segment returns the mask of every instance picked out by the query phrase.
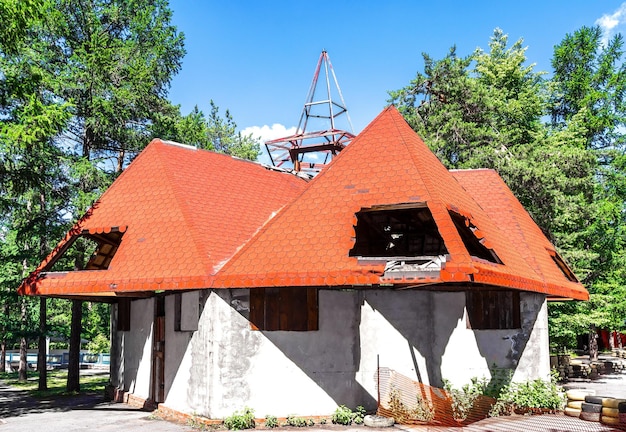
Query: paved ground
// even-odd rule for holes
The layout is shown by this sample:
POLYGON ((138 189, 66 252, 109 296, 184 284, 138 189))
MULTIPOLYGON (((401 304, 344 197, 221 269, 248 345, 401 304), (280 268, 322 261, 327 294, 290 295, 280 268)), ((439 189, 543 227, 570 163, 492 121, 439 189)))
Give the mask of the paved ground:
MULTIPOLYGON (((0 384, 0 432, 16 431, 23 432, 37 432, 112 431, 141 431, 160 432, 193 431, 193 427, 163 421, 155 418, 148 412, 133 408, 126 405, 106 402, 101 395, 84 395, 73 397, 60 397, 49 400, 41 400, 30 398, 25 392, 0 384)), ((545 432, 594 432, 620 430, 614 428, 561 415, 543 415, 541 416, 518 416, 487 419, 462 428, 455 428, 428 426, 405 427, 396 425, 391 431, 417 432, 421 431, 438 432, 443 431, 484 432, 488 431, 499 432, 545 432)), ((567 386, 572 386, 596 389, 598 395, 626 398, 626 374, 606 376, 592 382, 574 382, 567 386)), ((311 428, 316 432, 373 432, 370 428, 329 426, 311 428)))
POLYGON ((37 400, 29 397, 25 392, 0 384, 0 432, 16 431, 25 432, 51 432, 62 431, 66 432, 81 431, 142 431, 159 432, 192 431, 192 428, 167 422, 152 418, 149 412, 132 408, 124 404, 117 404, 105 402, 103 396, 95 395, 55 398, 51 400, 37 400))

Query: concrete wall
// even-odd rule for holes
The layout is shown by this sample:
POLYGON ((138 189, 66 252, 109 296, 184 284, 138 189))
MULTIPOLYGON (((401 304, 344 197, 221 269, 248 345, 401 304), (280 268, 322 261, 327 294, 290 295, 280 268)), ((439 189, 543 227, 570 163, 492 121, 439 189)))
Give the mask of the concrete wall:
MULTIPOLYGON (((441 386, 442 379, 447 379, 457 386, 467 383, 473 377, 490 376, 493 365, 514 370, 514 379, 547 378, 549 374, 546 297, 539 294, 521 293, 522 328, 512 330, 468 330, 464 292, 445 292, 373 290, 319 291, 319 330, 309 332, 253 331, 248 321, 249 305, 248 289, 199 291, 200 315, 197 331, 173 331, 174 296, 166 297, 166 399, 164 405, 179 411, 220 419, 247 406, 253 408, 257 416, 324 415, 332 413, 338 405, 376 407, 376 370, 378 364, 430 385, 441 386)), ((151 313, 142 314, 141 310, 154 310, 150 299, 133 302, 131 332, 118 333, 116 340, 127 357, 122 363, 125 387, 140 396, 149 394, 150 358, 151 337, 139 331, 151 323, 151 313), (136 368, 132 368, 134 356, 142 357, 136 368)))
MULTIPOLYGON (((111 361, 111 383, 118 388, 133 394, 141 398, 148 399, 151 395, 152 331, 154 312, 154 299, 131 301, 131 316, 130 331, 113 331, 111 361)), ((112 326, 116 323, 117 307, 112 307, 112 326)))

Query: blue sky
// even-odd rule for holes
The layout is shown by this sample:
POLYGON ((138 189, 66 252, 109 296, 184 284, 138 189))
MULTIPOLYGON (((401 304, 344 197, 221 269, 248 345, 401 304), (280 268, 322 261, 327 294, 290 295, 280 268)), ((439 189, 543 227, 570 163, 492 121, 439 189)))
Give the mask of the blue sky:
POLYGON ((536 70, 549 72, 553 49, 566 35, 583 26, 601 25, 607 36, 626 30, 626 2, 609 0, 443 1, 393 0, 375 1, 316 1, 170 0, 174 24, 185 34, 187 51, 181 72, 174 78, 169 96, 172 103, 179 104, 184 115, 196 105, 207 114, 211 98, 223 111, 228 107, 241 131, 254 133, 264 139, 282 137, 297 125, 320 53, 324 49, 328 52, 357 134, 385 107, 389 91, 406 86, 418 71, 423 70, 422 51, 440 60, 454 44, 459 55, 468 55, 478 47, 486 50, 494 28, 501 28, 512 43, 521 38, 527 48, 528 62, 536 64, 536 70))

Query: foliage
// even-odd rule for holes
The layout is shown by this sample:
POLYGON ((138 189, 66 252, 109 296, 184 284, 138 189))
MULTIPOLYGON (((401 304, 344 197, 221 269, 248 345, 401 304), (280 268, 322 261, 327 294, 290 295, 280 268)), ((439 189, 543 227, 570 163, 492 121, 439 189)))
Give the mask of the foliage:
POLYGON ((354 414, 353 423, 357 424, 358 425, 363 424, 364 420, 365 417, 367 413, 364 407, 359 405, 360 406, 357 406, 355 411, 354 414))
POLYGON ((335 411, 332 416, 332 422, 336 424, 349 425, 352 423, 353 417, 353 413, 351 409, 344 405, 340 405, 335 411))
POLYGON ((488 383, 485 378, 479 379, 474 376, 469 384, 464 385, 461 389, 454 388, 448 379, 443 381, 444 389, 450 397, 452 401, 451 405, 454 419, 461 421, 467 419, 470 412, 479 396, 486 394, 488 383))
POLYGON ((400 390, 396 388, 392 388, 390 392, 389 406, 394 418, 399 423, 415 419, 426 422, 430 422, 434 418, 435 412, 432 404, 428 399, 421 397, 418 393, 414 407, 407 407, 402 401, 402 396, 400 390))
POLYGON ((345 405, 340 405, 335 411, 331 418, 333 424, 349 425, 353 423, 356 424, 362 424, 365 416, 366 412, 363 406, 357 406, 355 411, 353 411, 345 405))
POLYGON ((304 427, 313 425, 313 421, 312 420, 308 421, 304 418, 291 415, 287 417, 286 421, 286 425, 294 427, 304 427))
POLYGON ((254 411, 246 406, 242 411, 237 411, 230 416, 224 419, 224 424, 227 429, 232 430, 237 430, 250 429, 255 427, 254 415, 254 411))
POLYGON ((535 409, 546 409, 552 411, 561 410, 565 403, 564 395, 556 384, 556 378, 553 373, 550 381, 538 379, 519 383, 514 382, 503 388, 497 401, 490 411, 490 416, 497 416, 509 413, 514 409, 530 410, 535 409))
POLYGON ((255 160, 260 152, 260 146, 258 140, 249 135, 243 135, 236 130, 237 126, 229 110, 225 111, 224 118, 220 115, 218 106, 211 99, 210 103, 211 111, 208 117, 196 106, 187 116, 180 115, 179 107, 170 106, 167 113, 159 117, 152 127, 152 134, 163 139, 176 141, 194 146, 198 148, 210 150, 249 160, 255 160))
POLYGON ((623 37, 618 34, 603 46, 600 27, 584 27, 565 37, 555 48, 552 64, 554 69, 553 78, 547 79, 526 60, 526 51, 520 40, 509 46, 507 37, 499 28, 494 31, 487 51, 479 49, 466 56, 460 56, 454 46, 443 59, 436 60, 423 53, 424 69, 404 88, 390 92, 390 100, 448 168, 493 168, 498 172, 590 292, 592 300, 587 304, 549 304, 550 337, 560 344, 574 345, 576 334, 586 333, 588 324, 594 323, 601 328, 622 329, 626 315, 626 298, 623 294, 626 281, 626 139, 624 135, 626 118, 626 65, 623 53, 623 37))
POLYGON ((108 336, 99 333, 96 337, 87 343, 87 348, 89 352, 95 354, 106 353, 110 353, 110 342, 108 336))
POLYGON ((279 426, 278 420, 276 416, 271 415, 267 415, 265 418, 265 427, 270 428, 275 428, 279 426))

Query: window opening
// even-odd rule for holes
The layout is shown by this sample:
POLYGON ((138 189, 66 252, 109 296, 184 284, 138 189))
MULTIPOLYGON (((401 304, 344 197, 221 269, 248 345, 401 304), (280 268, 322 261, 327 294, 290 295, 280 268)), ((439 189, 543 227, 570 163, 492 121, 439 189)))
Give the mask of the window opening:
POLYGON ((447 250, 430 211, 424 204, 420 207, 379 209, 363 209, 356 214, 357 222, 355 227, 356 241, 350 252, 350 256, 365 257, 383 257, 387 258, 439 256, 447 254, 447 250))
POLYGON ((258 288, 250 290, 250 321, 254 330, 274 331, 278 330, 293 331, 313 331, 318 330, 318 292, 316 288, 286 287, 282 288, 258 288))
POLYGON ((86 230, 76 236, 72 237, 64 247, 51 262, 45 270, 55 272, 82 270, 107 270, 120 245, 124 232, 120 231, 118 227, 114 227, 107 233, 101 233, 93 234, 86 230))
POLYGON ((464 245, 470 256, 486 260, 493 263, 502 264, 502 262, 493 249, 487 248, 484 244, 485 241, 484 237, 478 237, 479 230, 471 221, 470 219, 455 212, 449 211, 450 216, 464 245))
POLYGON ((579 282, 577 278, 573 272, 558 253, 554 250, 547 249, 552 259, 566 278, 570 281, 575 282, 579 282))
POLYGON ((514 329, 520 328, 520 296, 518 291, 508 290, 510 291, 470 291, 466 292, 466 304, 468 315, 468 320, 467 327, 472 329, 479 330, 514 329))

